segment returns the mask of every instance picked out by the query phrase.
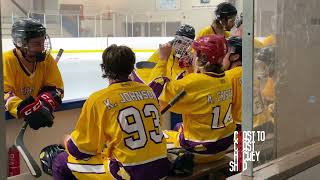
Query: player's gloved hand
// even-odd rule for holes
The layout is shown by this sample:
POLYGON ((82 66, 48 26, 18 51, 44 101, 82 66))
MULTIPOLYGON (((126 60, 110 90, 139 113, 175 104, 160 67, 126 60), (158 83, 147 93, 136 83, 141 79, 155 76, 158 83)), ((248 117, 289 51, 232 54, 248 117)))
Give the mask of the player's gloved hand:
POLYGON ((45 107, 39 99, 39 98, 34 99, 32 96, 30 96, 24 100, 19 104, 17 108, 18 112, 18 115, 28 122, 30 127, 35 130, 37 130, 42 127, 50 127, 53 125, 53 121, 54 117, 51 112, 49 108, 45 107))
POLYGON ((38 97, 42 102, 43 105, 50 109, 51 113, 52 112, 58 108, 60 106, 61 102, 61 98, 57 92, 58 91, 52 90, 51 91, 47 91, 41 92, 39 93, 38 97))

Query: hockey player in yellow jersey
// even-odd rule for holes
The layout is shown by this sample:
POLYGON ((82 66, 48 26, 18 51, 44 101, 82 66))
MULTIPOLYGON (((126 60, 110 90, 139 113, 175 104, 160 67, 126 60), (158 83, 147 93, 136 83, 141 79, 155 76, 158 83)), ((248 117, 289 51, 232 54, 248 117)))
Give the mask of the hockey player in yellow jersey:
POLYGON ((169 169, 169 162, 167 158, 166 143, 161 130, 160 125, 162 120, 158 101, 152 89, 144 84, 129 80, 129 75, 133 70, 135 62, 135 55, 130 48, 123 46, 112 45, 104 51, 102 56, 103 62, 101 65, 103 72, 103 77, 109 79, 109 86, 90 95, 83 107, 79 119, 75 128, 65 145, 67 152, 63 152, 57 155, 53 160, 52 170, 54 179, 58 180, 63 179, 70 179, 74 178, 87 180, 92 179, 121 179, 144 180, 160 179, 168 175, 169 169))
POLYGON ((237 125, 237 130, 241 132, 242 114, 242 40, 240 37, 234 36, 232 37, 231 37, 227 40, 228 44, 228 52, 224 58, 223 63, 224 68, 226 71, 226 76, 230 78, 232 83, 233 89, 233 93, 232 112, 232 116, 234 121, 237 125))
POLYGON ((275 47, 266 47, 261 49, 260 49, 257 55, 257 59, 255 60, 254 89, 254 104, 257 106, 254 106, 254 127, 257 127, 272 123, 274 120, 272 116, 275 97, 275 92, 274 71, 275 51, 275 47))
POLYGON ((229 31, 234 27, 237 13, 237 9, 230 3, 226 2, 223 2, 218 5, 215 11, 216 18, 215 18, 210 26, 204 28, 197 34, 196 39, 198 39, 203 36, 209 35, 210 34, 214 34, 221 35, 227 38, 228 37, 230 36, 230 32, 229 31))
POLYGON ((226 43, 223 36, 213 35, 209 35, 194 41, 192 47, 196 51, 193 59, 194 73, 188 74, 180 80, 169 80, 162 76, 166 70, 166 64, 170 54, 171 44, 160 45, 160 60, 156 66, 152 74, 154 80, 149 84, 159 97, 160 102, 164 105, 183 89, 186 91, 186 95, 175 104, 170 110, 173 112, 182 114, 183 122, 181 126, 174 131, 164 131, 165 136, 170 146, 177 147, 181 147, 195 154, 194 162, 199 163, 203 163, 217 160, 223 157, 227 148, 233 143, 233 133, 235 129, 235 125, 232 118, 231 108, 232 100, 232 86, 231 82, 225 75, 222 65, 222 61, 227 51, 226 43))
POLYGON ((51 47, 50 39, 46 32, 45 27, 36 20, 26 18, 15 22, 12 27, 12 37, 15 48, 4 53, 3 58, 4 88, 5 109, 12 115, 17 118, 24 118, 29 124, 31 128, 38 129, 41 127, 51 127, 53 123, 53 111, 56 110, 61 103, 61 99, 63 96, 63 82, 57 65, 50 53, 51 47))
MULTIPOLYGON (((195 37, 195 30, 192 26, 185 24, 179 27, 176 32, 175 35, 174 39, 170 42, 172 45, 171 53, 168 60, 167 67, 166 76, 171 79, 176 79, 180 76, 190 67, 191 51, 191 45, 195 37)), ((142 68, 144 69, 137 69, 134 73, 135 81, 142 82, 146 83, 147 84, 151 81, 150 76, 152 69, 142 68)), ((148 60, 149 62, 153 62, 157 63, 159 60, 159 51, 156 51, 148 60)))

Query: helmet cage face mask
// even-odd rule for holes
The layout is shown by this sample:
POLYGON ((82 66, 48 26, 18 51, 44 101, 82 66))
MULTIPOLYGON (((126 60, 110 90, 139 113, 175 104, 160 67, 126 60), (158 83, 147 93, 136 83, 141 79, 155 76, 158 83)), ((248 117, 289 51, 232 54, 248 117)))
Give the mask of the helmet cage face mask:
POLYGON ((186 67, 192 64, 192 46, 193 40, 189 38, 182 36, 178 36, 176 35, 172 45, 174 52, 175 56, 179 59, 179 65, 181 68, 186 67))
POLYGON ((24 58, 31 57, 33 60, 33 58, 37 61, 41 61, 45 60, 46 56, 51 52, 51 43, 50 38, 46 33, 46 28, 38 21, 34 19, 29 18, 25 18, 17 21, 12 25, 12 29, 11 34, 13 41, 13 42, 16 47, 16 48, 20 49, 24 58), (38 42, 33 45, 32 46, 29 42, 33 39, 37 38, 41 38, 42 36, 44 39, 44 44, 38 44, 38 42), (37 46, 41 46, 41 51, 39 51, 39 47, 37 46), (36 50, 32 51, 34 50, 32 49, 38 49, 36 50))
MULTIPOLYGON (((39 52, 38 51, 34 56, 36 60, 36 62, 40 62, 45 60, 47 56, 51 53, 52 47, 50 38, 48 34, 45 34, 45 38, 43 46, 45 46, 44 47, 43 51, 39 52)), ((27 53, 24 55, 30 55, 30 51, 27 44, 29 39, 24 39, 24 40, 21 38, 16 38, 16 41, 13 43, 17 46, 15 47, 22 49, 23 51, 27 53)))
POLYGON ((38 60, 41 61, 45 60, 48 55, 50 54, 52 49, 51 40, 48 34, 46 34, 44 44, 44 49, 41 53, 37 53, 36 58, 38 62, 38 60))

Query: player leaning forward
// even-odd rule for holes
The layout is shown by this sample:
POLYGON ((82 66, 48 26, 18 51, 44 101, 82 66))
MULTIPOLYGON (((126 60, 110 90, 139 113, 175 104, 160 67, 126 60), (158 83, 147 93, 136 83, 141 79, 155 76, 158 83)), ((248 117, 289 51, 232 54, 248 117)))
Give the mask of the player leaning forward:
POLYGON ((101 65, 103 72, 103 77, 108 79, 110 85, 106 88, 92 94, 85 103, 74 131, 71 133, 71 137, 66 141, 66 145, 67 152, 63 152, 57 155, 53 162, 53 173, 54 179, 72 179, 72 174, 79 179, 129 179, 160 179, 168 175, 169 167, 169 162, 167 158, 166 144, 160 129, 161 116, 158 102, 156 97, 151 88, 141 83, 131 81, 128 77, 133 70, 135 62, 135 55, 129 47, 112 45, 103 52, 103 62, 101 65))
POLYGON ((179 92, 183 89, 186 91, 186 95, 171 108, 171 112, 180 113, 183 117, 183 124, 175 131, 164 131, 167 142, 172 144, 175 147, 181 147, 190 151, 194 154, 194 161, 197 163, 203 163, 217 160, 223 157, 227 149, 233 142, 233 133, 235 129, 231 113, 232 93, 232 85, 230 80, 225 75, 222 65, 223 58, 227 51, 226 41, 223 36, 215 35, 207 35, 193 42, 192 46, 195 51, 193 59, 194 72, 187 75, 181 79, 177 80, 169 80, 161 75, 166 71, 166 64, 171 51, 171 44, 160 45, 160 60, 157 64, 152 74, 155 78, 149 85, 153 87, 156 94, 161 94, 159 98, 160 102, 165 104, 175 96, 179 92))
POLYGON ((5 107, 8 112, 15 117, 24 118, 29 124, 31 128, 36 129, 47 126, 51 127, 53 123, 53 112, 61 103, 61 99, 63 96, 63 82, 57 65, 50 53, 51 47, 50 39, 46 32, 45 27, 36 20, 27 18, 19 20, 12 25, 12 37, 15 48, 4 53, 3 63, 4 81, 4 89, 5 107))

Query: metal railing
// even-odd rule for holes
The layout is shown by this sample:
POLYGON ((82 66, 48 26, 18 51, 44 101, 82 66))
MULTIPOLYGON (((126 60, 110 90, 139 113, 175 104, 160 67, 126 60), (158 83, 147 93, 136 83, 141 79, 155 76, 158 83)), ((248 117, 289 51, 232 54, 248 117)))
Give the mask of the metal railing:
MULTIPOLYGON (((28 12, 27 16, 38 20, 46 26, 49 34, 52 37, 142 37, 162 37, 173 36, 177 27, 181 24, 182 20, 176 19, 170 22, 167 21, 167 17, 159 15, 152 15, 136 14, 132 15, 117 13, 109 13, 86 16, 82 16, 78 13, 54 13, 32 12, 28 12)), ((22 17, 12 13, 11 23, 22 17)))

